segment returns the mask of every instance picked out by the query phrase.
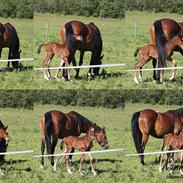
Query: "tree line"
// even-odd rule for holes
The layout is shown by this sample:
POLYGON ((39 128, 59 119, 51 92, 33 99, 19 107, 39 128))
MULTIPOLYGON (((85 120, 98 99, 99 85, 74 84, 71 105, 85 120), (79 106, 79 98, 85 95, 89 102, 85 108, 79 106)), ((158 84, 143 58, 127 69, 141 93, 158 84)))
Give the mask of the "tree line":
POLYGON ((125 11, 128 10, 152 11, 155 12, 166 12, 183 14, 183 0, 150 0, 152 1, 144 0, 79 0, 75 1, 71 0, 1 0, 0 3, 0 17, 23 18, 27 18, 32 19, 35 11, 45 13, 55 13, 67 15, 70 14, 70 15, 89 16, 99 17, 108 18, 106 17, 115 18, 121 18, 125 17, 125 11))

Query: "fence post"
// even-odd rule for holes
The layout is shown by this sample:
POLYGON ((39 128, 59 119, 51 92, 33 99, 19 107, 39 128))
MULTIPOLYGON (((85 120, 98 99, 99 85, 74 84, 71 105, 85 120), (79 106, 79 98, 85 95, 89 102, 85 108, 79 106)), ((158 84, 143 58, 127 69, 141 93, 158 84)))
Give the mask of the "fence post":
POLYGON ((47 40, 48 38, 49 26, 48 22, 46 25, 45 36, 47 40))

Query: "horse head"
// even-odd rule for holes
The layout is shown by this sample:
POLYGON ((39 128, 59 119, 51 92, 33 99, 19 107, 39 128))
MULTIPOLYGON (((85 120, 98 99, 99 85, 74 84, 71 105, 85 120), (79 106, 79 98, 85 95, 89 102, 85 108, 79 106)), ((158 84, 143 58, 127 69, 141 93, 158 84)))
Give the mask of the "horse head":
POLYGON ((9 135, 7 130, 8 126, 5 127, 1 128, 0 129, 0 137, 1 141, 3 138, 6 142, 7 145, 9 141, 9 135))
POLYGON ((106 127, 101 128, 97 126, 95 128, 95 137, 99 145, 105 149, 108 149, 109 147, 106 135, 105 128, 106 127))

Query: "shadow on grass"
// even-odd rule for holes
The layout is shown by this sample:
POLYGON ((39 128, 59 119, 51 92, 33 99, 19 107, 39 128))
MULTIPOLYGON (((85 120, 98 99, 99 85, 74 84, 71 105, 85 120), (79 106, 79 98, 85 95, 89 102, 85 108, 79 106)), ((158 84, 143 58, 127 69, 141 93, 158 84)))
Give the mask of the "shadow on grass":
POLYGON ((16 160, 9 160, 4 162, 4 164, 10 165, 14 164, 18 164, 27 162, 29 160, 23 160, 20 159, 16 160))
POLYGON ((2 68, 1 67, 0 72, 9 72, 20 71, 24 71, 33 70, 33 66, 21 66, 21 67, 17 69, 15 68, 6 68, 8 67, 2 68))

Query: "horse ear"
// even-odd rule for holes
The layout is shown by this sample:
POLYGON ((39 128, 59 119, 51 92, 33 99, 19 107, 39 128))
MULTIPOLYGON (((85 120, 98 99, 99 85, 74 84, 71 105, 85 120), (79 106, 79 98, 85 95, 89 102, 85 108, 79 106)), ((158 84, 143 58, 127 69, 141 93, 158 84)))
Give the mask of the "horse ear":
POLYGON ((103 54, 102 56, 100 56, 101 61, 102 60, 104 56, 103 54))
POLYGON ((101 127, 103 128, 101 129, 105 131, 105 127, 101 127))
POLYGON ((0 23, 0 37, 6 30, 3 25, 3 24, 0 23))
POLYGON ((8 125, 3 129, 7 130, 8 126, 8 125))

